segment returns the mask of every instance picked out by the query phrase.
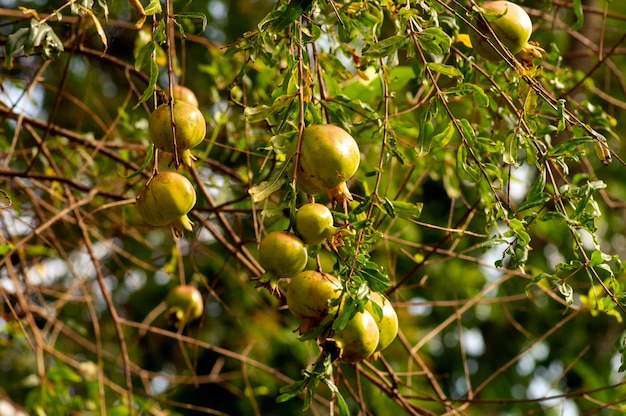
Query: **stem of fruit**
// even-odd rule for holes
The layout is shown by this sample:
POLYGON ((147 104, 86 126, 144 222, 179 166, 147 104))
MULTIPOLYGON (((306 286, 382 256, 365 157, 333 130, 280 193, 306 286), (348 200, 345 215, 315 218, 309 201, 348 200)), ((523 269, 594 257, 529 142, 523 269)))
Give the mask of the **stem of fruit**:
POLYGON ((165 11, 164 16, 166 41, 165 43, 167 59, 168 85, 169 93, 170 119, 172 131, 174 154, 174 160, 175 168, 179 167, 181 163, 177 147, 176 128, 174 109, 175 100, 172 92, 175 84, 174 79, 173 61, 175 54, 175 44, 174 27, 171 18, 173 17, 171 0, 165 0, 165 11))
POLYGON ((302 139, 305 127, 304 95, 304 75, 302 45, 302 33, 301 29, 302 21, 302 17, 299 17, 297 26, 299 38, 297 44, 298 81, 299 86, 298 91, 299 118, 298 125, 298 133, 296 151, 295 150, 294 160, 292 185, 293 189, 296 189, 298 169, 302 144, 302 139))

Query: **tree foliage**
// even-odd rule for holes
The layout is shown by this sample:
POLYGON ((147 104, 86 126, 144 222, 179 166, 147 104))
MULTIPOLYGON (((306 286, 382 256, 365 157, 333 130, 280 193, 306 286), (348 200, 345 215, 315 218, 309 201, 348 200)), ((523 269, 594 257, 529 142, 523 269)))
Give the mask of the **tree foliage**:
POLYGON ((477 57, 467 37, 485 17, 474 0, 341 1, 333 0, 115 2, 72 1, 1 3, 0 169, 1 215, 0 252, 0 398, 30 414, 300 414, 525 414, 623 414, 626 343, 622 329, 626 293, 624 219, 625 196, 621 122, 626 106, 622 48, 626 7, 617 1, 519 1, 535 24, 532 37, 546 52, 541 59, 523 63, 505 49, 498 63, 477 57), (298 321, 286 307, 284 293, 289 279, 280 280, 276 292, 255 284, 264 272, 258 261, 258 242, 271 231, 292 230, 297 207, 313 199, 332 208, 339 239, 309 248, 308 267, 339 276, 343 286, 341 311, 305 334, 297 334, 298 321), (297 185, 298 148, 306 126, 329 123, 339 126, 356 138, 361 156, 358 173, 347 182, 353 199, 336 205, 328 195, 306 195, 297 185), (315 342, 319 336, 342 328, 354 312, 364 308, 370 290, 388 295, 399 316, 398 338, 377 358, 353 364, 341 363, 315 342), (207 138, 191 151, 196 159, 191 166, 180 165, 180 155, 155 150, 148 133, 148 117, 176 84, 193 89, 207 123, 207 138), (198 199, 190 214, 194 229, 180 236, 168 227, 151 227, 136 213, 135 198, 156 171, 177 170, 193 183, 198 199), (169 289, 179 284, 194 284, 202 293, 206 309, 200 320, 173 327, 162 310, 169 289))

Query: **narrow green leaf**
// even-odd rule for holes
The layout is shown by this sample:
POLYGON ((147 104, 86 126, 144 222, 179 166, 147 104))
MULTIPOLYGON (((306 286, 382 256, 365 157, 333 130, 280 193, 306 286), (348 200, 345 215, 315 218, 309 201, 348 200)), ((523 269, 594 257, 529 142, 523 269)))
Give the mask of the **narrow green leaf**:
POLYGON ((505 164, 511 165, 515 165, 517 161, 518 141, 518 135, 514 133, 510 133, 505 139, 504 143, 504 147, 503 160, 505 164))
POLYGON ((565 103, 566 103, 565 99, 559 99, 557 103, 557 114, 558 118, 557 123, 557 130, 558 132, 563 131, 566 127, 566 120, 565 103))
POLYGON ((572 157, 581 152, 577 147, 583 144, 589 143, 594 141, 594 138, 590 136, 584 136, 582 137, 578 137, 565 140, 555 146, 549 150, 547 154, 549 157, 562 156, 570 156, 572 157))
POLYGON ((582 0, 573 0, 573 9, 576 20, 572 26, 572 30, 576 31, 582 27, 584 23, 584 16, 583 9, 582 0))
POLYGON ((337 392, 336 397, 339 410, 341 416, 350 416, 350 411, 346 401, 345 400, 343 396, 340 392, 337 392))
POLYGON ((260 202, 266 199, 273 193, 279 190, 286 182, 286 178, 284 174, 285 168, 276 170, 272 173, 267 181, 264 181, 257 185, 250 188, 248 192, 254 202, 260 202))
POLYGON ((376 43, 369 45, 363 48, 363 55, 376 58, 386 57, 392 54, 401 48, 405 46, 407 38, 403 35, 395 35, 390 37, 376 43))
MULTIPOLYGON (((517 213, 534 208, 541 206, 548 202, 552 197, 548 194, 543 192, 538 194, 534 194, 532 199, 528 199, 524 202, 518 206, 515 212, 517 213)), ((530 198, 530 193, 529 196, 530 198)))
POLYGON ((22 28, 7 36, 5 65, 8 69, 12 69, 14 59, 13 55, 17 52, 23 49, 30 32, 30 28, 22 28))
POLYGON ((421 214, 423 207, 423 203, 414 203, 403 201, 395 200, 391 202, 393 206, 395 214, 399 217, 403 218, 410 219, 418 218, 421 214))
POLYGON ((590 258, 588 265, 590 267, 595 267, 611 260, 612 258, 611 256, 603 253, 599 250, 594 250, 591 255, 590 258))
POLYGON ((388 198, 384 197, 383 199, 382 197, 382 203, 384 210, 387 214, 389 217, 394 218, 396 217, 395 209, 393 204, 388 198))
POLYGON ((456 131, 455 127, 453 123, 448 123, 444 129, 444 130, 438 133, 431 138, 430 147, 430 151, 434 151, 439 150, 443 148, 450 142, 454 135, 456 131))
POLYGON ((449 94, 460 96, 471 95, 478 106, 483 107, 489 107, 489 98, 482 88, 477 85, 469 83, 464 83, 457 86, 446 90, 446 94, 451 95, 449 94))
POLYGON ((9 243, 10 244, 6 244, 0 245, 0 255, 4 255, 12 251, 14 248, 13 244, 9 243))
POLYGON ((463 78, 463 73, 457 68, 453 66, 434 62, 428 62, 426 66, 433 71, 441 74, 451 78, 463 78))
POLYGON ((151 59, 150 62, 150 71, 149 84, 139 99, 137 103, 133 108, 137 108, 140 104, 146 101, 151 97, 154 92, 157 82, 159 72, 158 65, 155 60, 151 59))
POLYGON ((533 288, 543 279, 545 278, 549 280, 549 281, 553 281, 556 277, 552 275, 546 273, 542 273, 532 278, 531 282, 526 285, 525 290, 526 295, 528 295, 533 288))
POLYGON ((280 95, 271 106, 265 105, 261 105, 254 107, 248 107, 243 111, 246 118, 250 123, 254 123, 262 121, 273 115, 277 115, 281 111, 293 103, 296 97, 295 93, 294 94, 280 95))
POLYGON ((532 199, 534 195, 540 194, 544 191, 546 184, 546 169, 542 169, 529 190, 528 195, 528 199, 532 199))
POLYGON ((129 175, 123 175, 119 173, 117 174, 120 176, 124 178, 129 179, 134 177, 142 173, 148 166, 152 160, 154 152, 154 145, 155 144, 151 143, 146 153, 143 164, 142 165, 138 170, 134 172, 129 175))
POLYGON ((153 59, 152 55, 156 48, 156 44, 154 41, 150 41, 143 46, 140 50, 135 61, 135 70, 140 71, 145 67, 149 67, 149 62, 153 59))
POLYGON ((144 13, 148 16, 159 14, 163 11, 162 10, 161 4, 159 0, 150 0, 149 4, 144 8, 144 13))

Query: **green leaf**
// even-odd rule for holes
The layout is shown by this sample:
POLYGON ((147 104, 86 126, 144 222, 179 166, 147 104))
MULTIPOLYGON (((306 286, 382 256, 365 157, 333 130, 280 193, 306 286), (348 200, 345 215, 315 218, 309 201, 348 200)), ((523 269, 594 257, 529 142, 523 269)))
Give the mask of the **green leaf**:
POLYGON ((394 218, 396 217, 394 206, 391 201, 388 198, 384 197, 382 199, 382 205, 384 210, 389 217, 394 218))
POLYGON ((390 279, 388 275, 381 266, 376 263, 372 261, 366 261, 363 265, 360 270, 360 274, 365 278, 370 289, 378 292, 382 292, 390 287, 391 283, 390 279))
POLYGON ((566 117, 565 106, 566 100, 564 99, 559 99, 557 103, 557 114, 558 118, 557 123, 557 130, 558 132, 563 131, 566 127, 566 117))
POLYGON ((475 165, 468 163, 468 153, 466 145, 460 145, 457 154, 456 164, 457 172, 460 177, 472 183, 478 183, 481 177, 478 169, 475 165))
POLYGON ((401 48, 405 46, 407 37, 403 35, 395 35, 390 37, 376 43, 367 46, 363 48, 363 55, 375 58, 379 58, 389 56, 401 48))
POLYGON ((393 205, 394 211, 397 216, 402 218, 411 219, 418 218, 421 214, 423 207, 423 203, 412 203, 404 201, 395 200, 390 202, 393 205))
POLYGON ((8 244, 4 244, 0 245, 0 255, 4 256, 6 254, 12 251, 14 248, 13 244, 9 243, 8 244))
POLYGON ((263 181, 258 185, 251 187, 248 192, 252 198, 253 202, 260 202, 266 199, 273 193, 279 190, 286 182, 286 178, 284 174, 283 174, 286 168, 286 166, 281 169, 278 169, 273 172, 272 173, 267 181, 263 181))
POLYGON ((328 388, 330 392, 334 393, 337 401, 337 405, 339 409, 339 414, 342 416, 350 416, 350 412, 347 403, 343 397, 341 393, 332 380, 328 378, 322 378, 321 380, 328 388))
POLYGON ((511 165, 515 165, 517 161, 517 156, 518 144, 519 136, 515 133, 511 133, 505 138, 504 145, 503 160, 505 164, 511 165))
POLYGON ((463 78, 463 73, 457 68, 453 66, 434 62, 428 62, 426 66, 433 71, 441 74, 451 78, 463 78))
POLYGON ((460 96, 471 95, 476 105, 487 108, 489 105, 489 98, 482 88, 477 85, 469 83, 465 83, 460 85, 446 90, 446 94, 451 95, 449 94, 460 96))
POLYGON ((559 293, 564 297, 568 306, 572 304, 574 299, 573 300, 573 296, 574 292, 572 287, 568 284, 560 281, 556 282, 555 282, 554 286, 558 289, 559 293))
POLYGON ((287 7, 277 17, 273 25, 273 31, 279 32, 283 30, 298 19, 303 13, 307 13, 312 7, 313 0, 291 0, 287 7))
POLYGON ((156 44, 154 41, 150 41, 143 46, 140 50, 135 61, 135 70, 140 71, 145 67, 149 67, 150 62, 153 58, 152 55, 156 48, 156 44))
POLYGON ((574 14, 576 19, 573 25, 571 26, 572 30, 576 31, 582 27, 584 23, 584 16, 582 0, 573 0, 573 8, 574 14))
POLYGON ((148 16, 159 14, 163 11, 162 10, 161 4, 159 0, 150 0, 149 4, 144 8, 144 13, 148 16))
POLYGON ((354 315, 356 313, 358 304, 351 296, 344 296, 344 300, 339 313, 335 319, 332 324, 332 329, 335 331, 339 331, 343 329, 354 315))
POLYGON ((543 170, 540 170, 539 174, 533 184, 529 190, 528 195, 528 199, 532 199, 534 195, 540 194, 544 191, 546 184, 546 169, 541 169, 543 170))
POLYGON ((265 105, 261 105, 254 107, 247 107, 244 111, 245 117, 250 123, 254 123, 262 121, 274 115, 276 115, 282 110, 291 105, 296 97, 295 94, 280 95, 272 104, 271 106, 265 105))
POLYGON ((5 65, 8 69, 13 67, 13 55, 20 50, 24 50, 24 54, 28 56, 38 47, 42 46, 42 55, 47 59, 55 59, 64 49, 62 41, 58 38, 51 27, 46 23, 41 23, 35 19, 31 19, 29 28, 22 28, 7 36, 6 52, 5 61, 5 65))
POLYGON ((159 73, 158 65, 154 59, 150 59, 150 64, 149 83, 142 95, 139 99, 137 103, 133 108, 136 109, 142 103, 146 101, 151 97, 154 92, 156 86, 159 73))
POLYGON ((142 173, 148 166, 152 160, 154 152, 154 145, 155 144, 151 143, 146 153, 143 164, 142 165, 138 170, 134 172, 129 175, 125 175, 118 173, 118 175, 124 178, 129 179, 134 177, 142 173))
POLYGON ((449 52, 451 44, 451 39, 440 27, 430 27, 418 33, 416 38, 419 45, 425 53, 429 53, 437 55, 441 55, 449 52))
POLYGON ((551 281, 557 278, 556 277, 547 273, 542 273, 532 278, 531 282, 526 285, 525 290, 526 295, 529 295, 530 291, 543 279, 545 278, 550 281, 551 281))
POLYGON ((602 264, 612 260, 612 256, 609 255, 601 252, 600 250, 594 250, 591 255, 589 260, 588 267, 594 267, 602 264))
POLYGON ((286 386, 281 387, 279 390, 280 395, 276 399, 276 403, 282 403, 287 401, 297 396, 303 392, 307 386, 310 380, 308 376, 304 378, 294 382, 286 386))
POLYGON ((551 200, 551 196, 547 193, 543 192, 538 194, 533 194, 531 199, 529 193, 527 200, 518 206, 515 212, 518 213, 522 212, 526 210, 542 206, 550 200, 551 200))
MULTIPOLYGON (((175 14, 175 20, 178 19, 191 19, 200 20, 201 22, 201 28, 199 32, 199 33, 203 33, 206 29, 208 22, 208 20, 205 13, 199 12, 186 12, 184 13, 179 13, 175 14)), ((185 32, 181 31, 181 35, 185 32)))
POLYGON ((450 142, 454 135, 456 131, 456 129, 453 123, 448 123, 444 129, 444 130, 438 133, 431 138, 430 147, 431 147, 430 151, 435 151, 439 150, 443 148, 450 142))
POLYGON ((9 69, 13 69, 13 54, 20 50, 22 50, 28 38, 30 31, 28 28, 21 28, 11 34, 7 38, 6 51, 5 62, 5 66, 9 69))
POLYGON ((594 142, 594 138, 590 136, 584 136, 582 137, 578 137, 565 140, 552 148, 546 154, 548 157, 565 156, 573 157, 580 153, 578 146, 582 145, 587 143, 594 142))

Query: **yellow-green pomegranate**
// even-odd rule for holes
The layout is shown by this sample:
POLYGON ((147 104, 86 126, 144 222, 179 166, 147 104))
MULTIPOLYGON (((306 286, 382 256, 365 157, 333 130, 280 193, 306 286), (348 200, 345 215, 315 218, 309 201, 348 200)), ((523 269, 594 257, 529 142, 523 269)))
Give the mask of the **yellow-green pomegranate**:
POLYGON ((279 279, 292 277, 303 271, 307 263, 308 257, 307 249, 301 239, 286 231, 275 231, 266 235, 260 243, 259 247, 258 258, 259 264, 266 270, 259 280, 259 286, 268 286, 272 291, 276 290, 279 279))
MULTIPOLYGON (((529 42, 532 31, 532 22, 525 10, 516 4, 508 1, 492 1, 484 3, 481 7, 485 17, 499 41, 509 49, 512 54, 525 63, 532 63, 532 58, 541 58, 542 49, 536 45, 529 42)), ((490 61, 498 61, 502 59, 499 53, 479 34, 473 30, 469 30, 469 35, 472 46, 477 54, 490 61)), ((482 34, 487 36, 494 46, 498 45, 494 38, 490 36, 487 27, 477 19, 472 22, 482 34)))
POLYGON ((384 349, 396 338, 398 331, 398 318, 396 312, 391 303, 391 301, 382 295, 376 292, 370 292, 370 299, 364 308, 374 317, 379 331, 379 342, 375 351, 380 351, 384 349), (379 307, 382 314, 380 318, 375 310, 374 303, 379 307))
POLYGON ((343 203, 353 198, 345 182, 356 173, 360 163, 360 151, 357 143, 351 135, 340 127, 330 124, 321 124, 307 127, 304 131, 301 144, 301 150, 297 174, 297 187, 309 194, 327 193, 333 202, 343 203))
POLYGON ((335 341, 336 348, 339 350, 339 360, 346 362, 357 362, 369 358, 375 352, 379 342, 379 330, 375 320, 369 312, 365 311, 361 312, 357 312, 348 322, 344 328, 334 333, 331 339, 335 341))
POLYGON ((317 203, 309 203, 301 206, 296 212, 294 220, 294 226, 295 230, 302 239, 305 244, 312 245, 317 245, 330 238, 340 230, 333 225, 333 217, 331 211, 324 205, 317 203))
POLYGON ((173 154, 176 149, 183 163, 191 168, 194 158, 190 150, 202 142, 206 135, 206 122, 203 115, 199 109, 194 105, 184 101, 179 100, 174 102, 174 118, 176 130, 176 147, 174 141, 172 130, 170 103, 161 104, 149 117, 149 129, 150 137, 156 148, 173 154))
POLYGON ((171 289, 166 298, 167 313, 171 321, 177 328, 201 317, 204 310, 204 302, 201 294, 196 287, 189 285, 177 285, 171 289))
POLYGON ((196 192, 191 182, 184 176, 176 172, 165 171, 159 173, 150 179, 143 187, 136 199, 136 207, 141 217, 149 224, 155 226, 161 226, 170 225, 177 237, 182 236, 184 229, 192 232, 192 223, 186 214, 196 205, 196 192))
POLYGON ((336 306, 331 306, 331 302, 339 297, 341 294, 342 287, 338 279, 333 275, 312 270, 306 270, 298 274, 291 279, 287 288, 286 299, 289 310, 297 317, 301 320, 300 332, 303 333, 310 328, 317 326, 329 313, 332 309, 336 310, 336 306))

